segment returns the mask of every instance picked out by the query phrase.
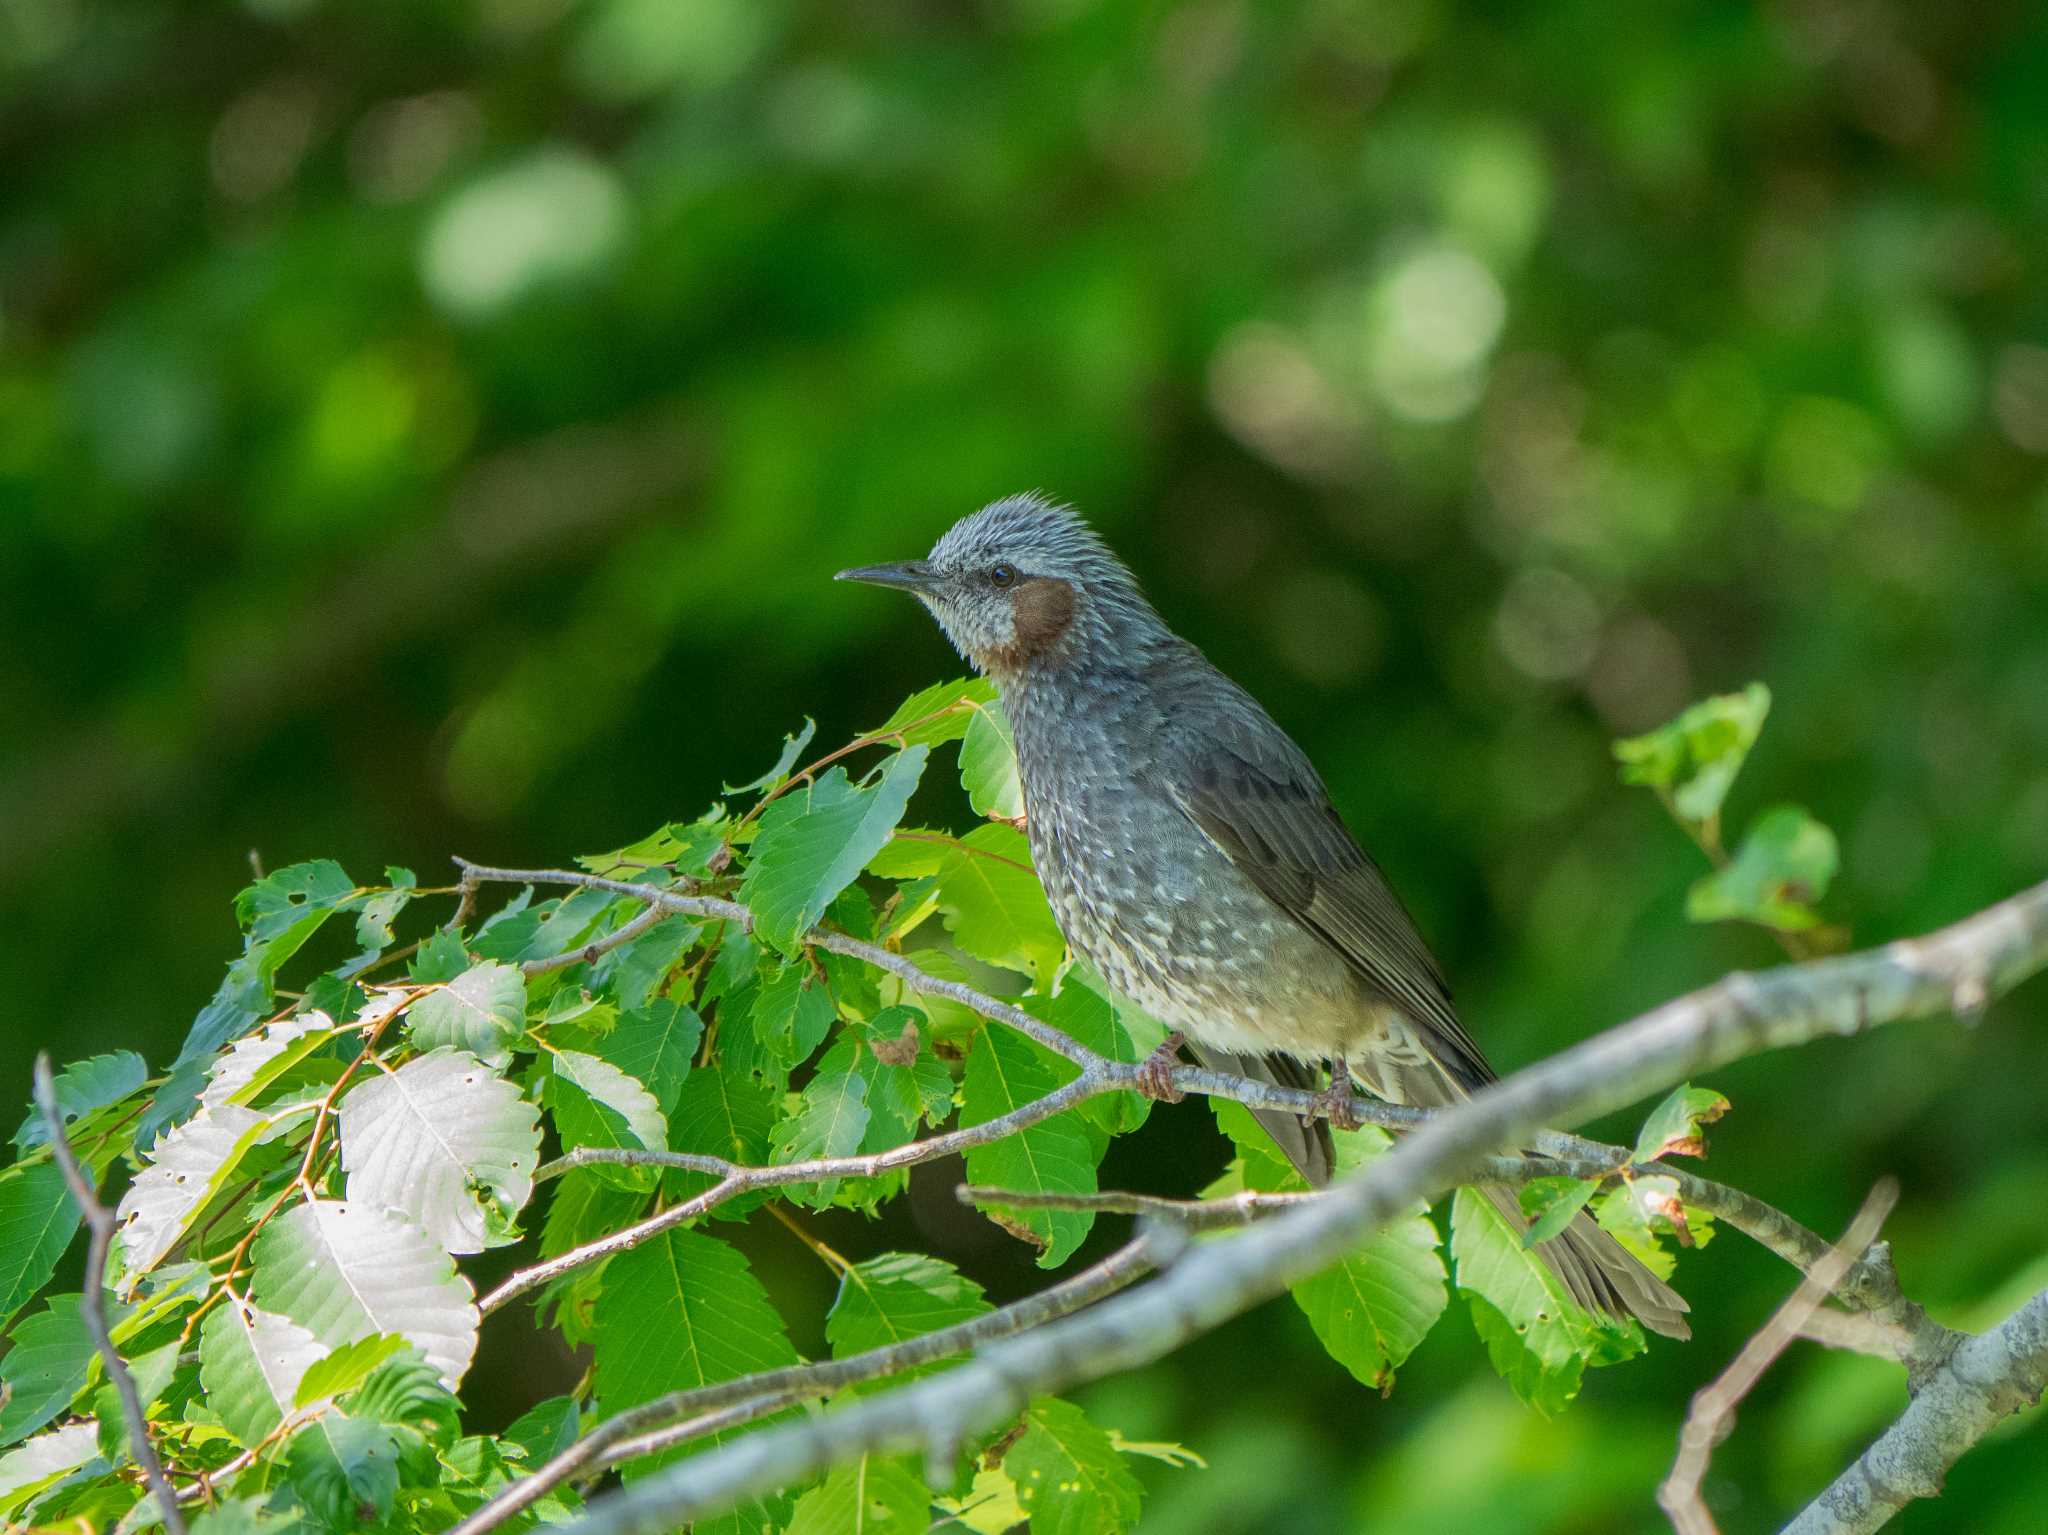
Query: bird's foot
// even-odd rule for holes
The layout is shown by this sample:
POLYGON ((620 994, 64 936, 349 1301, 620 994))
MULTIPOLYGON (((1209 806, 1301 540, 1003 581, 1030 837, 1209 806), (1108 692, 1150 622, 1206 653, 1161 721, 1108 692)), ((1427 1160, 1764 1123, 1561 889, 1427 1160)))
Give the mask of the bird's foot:
POLYGON ((1179 1064, 1179 1053, 1186 1041, 1181 1031, 1174 1031, 1138 1066, 1138 1090, 1143 1096, 1157 1101, 1180 1102, 1186 1093, 1173 1083, 1173 1072, 1179 1064))
POLYGON ((1357 1114, 1353 1106, 1354 1090, 1347 1070, 1340 1068, 1333 1072, 1330 1085, 1315 1095, 1316 1106, 1334 1129, 1356 1131, 1365 1123, 1357 1114))

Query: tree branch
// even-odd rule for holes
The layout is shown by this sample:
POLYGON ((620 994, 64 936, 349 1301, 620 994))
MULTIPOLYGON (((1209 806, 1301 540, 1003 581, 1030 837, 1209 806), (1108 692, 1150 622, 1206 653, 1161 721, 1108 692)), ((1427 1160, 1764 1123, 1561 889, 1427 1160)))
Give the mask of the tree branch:
POLYGON ((1988 1332, 1965 1338, 1947 1360, 1930 1370, 1906 1409, 1862 1455, 1784 1529, 1783 1535, 1861 1535, 1878 1529, 1912 1500, 1938 1495, 1950 1465, 2007 1416, 2039 1401, 2048 1382, 2048 1291, 2042 1291, 1988 1332))
MULTIPOLYGON (((1747 1055, 1942 1012, 2000 995, 2048 963, 2048 883, 1931 936, 1876 951, 1725 979, 1496 1083, 1431 1120, 1323 1198, 1191 1250, 1152 1285, 989 1346, 953 1370, 846 1408, 748 1435, 601 1498, 572 1527, 582 1535, 649 1535, 723 1510, 744 1496, 787 1486, 859 1453, 922 1447, 942 1464, 964 1436, 1004 1421, 1035 1395, 1145 1364, 1326 1266, 1417 1202, 1471 1179, 1491 1153, 1525 1144, 1543 1124, 1573 1124, 1747 1055)), ((2048 1294, 1985 1339, 1964 1345, 1971 1363, 2004 1369, 1939 1369, 1893 1433, 1953 1395, 1959 1399, 1945 1421, 2002 1415, 2019 1396, 2017 1381, 2048 1361, 2048 1294), (1966 1380, 1990 1381, 1981 1395, 1966 1380)))
POLYGON ((839 1359, 768 1371, 712 1385, 671 1393, 606 1418, 569 1448, 515 1483, 452 1529, 448 1535, 481 1535, 523 1511, 563 1482, 773 1412, 793 1400, 818 1396, 934 1362, 1072 1313, 1139 1280, 1173 1255, 1179 1242, 1147 1230, 1103 1260, 1038 1293, 968 1321, 895 1344, 839 1359))
POLYGON ((1768 1368, 1799 1335, 1805 1319, 1815 1313, 1861 1252, 1870 1245, 1899 1196, 1896 1181, 1886 1178, 1874 1187, 1841 1239, 1805 1275, 1786 1300, 1718 1377, 1695 1395, 1680 1433, 1677 1456, 1656 1497, 1679 1535, 1717 1535, 1717 1528, 1701 1496, 1701 1486, 1715 1446, 1732 1430, 1736 1408, 1768 1368))
POLYGON ((73 1153, 57 1101, 48 1053, 39 1051, 33 1066, 33 1095, 49 1133, 52 1153, 90 1231, 81 1303, 82 1319, 120 1400, 132 1452, 143 1471, 161 1519, 170 1535, 187 1535, 174 1490, 149 1434, 146 1409, 131 1375, 111 1337, 104 1311, 105 1274, 109 1248, 116 1229, 115 1215, 99 1202, 95 1188, 73 1153))

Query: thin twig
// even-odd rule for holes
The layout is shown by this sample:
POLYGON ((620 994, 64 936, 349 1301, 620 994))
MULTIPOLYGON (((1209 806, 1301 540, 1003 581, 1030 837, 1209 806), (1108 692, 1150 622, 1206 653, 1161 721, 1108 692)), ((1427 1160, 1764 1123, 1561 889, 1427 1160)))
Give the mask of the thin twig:
POLYGON ((39 1051, 33 1067, 33 1095, 49 1132, 53 1155, 90 1231, 81 1305, 82 1319, 120 1400, 132 1452, 142 1468, 167 1530, 173 1535, 185 1535, 185 1525, 177 1508, 176 1495, 148 1431, 146 1407, 127 1367, 111 1337, 104 1311, 105 1276, 110 1245, 116 1229, 115 1215, 98 1200, 96 1190, 72 1151, 56 1097, 48 1053, 39 1051))
POLYGON ((1180 1199, 1109 1190, 1090 1194, 1057 1194, 961 1184, 954 1191, 961 1203, 975 1207, 990 1205, 1006 1208, 1127 1214, 1154 1219, 1191 1230, 1223 1229, 1243 1226, 1255 1220, 1323 1197, 1320 1193, 1247 1191, 1211 1200, 1180 1199))
POLYGON ((1817 1311, 1860 1254, 1871 1244, 1898 1197, 1897 1181, 1886 1177, 1872 1189, 1841 1239, 1810 1268, 1789 1297, 1745 1345, 1721 1375, 1694 1395, 1679 1436, 1678 1449, 1672 1468, 1658 1491, 1658 1501, 1679 1535, 1717 1535, 1717 1527, 1702 1498, 1700 1489, 1715 1446, 1732 1430, 1736 1408, 1770 1366, 1799 1335, 1804 1322, 1817 1311))
POLYGON ((479 1535, 512 1518, 567 1480, 731 1425, 699 1415, 765 1401, 784 1406, 786 1399, 818 1396, 951 1357, 985 1342, 1007 1337, 1074 1312, 1133 1283, 1154 1270, 1174 1246, 1155 1232, 1141 1232, 1134 1240, 1097 1263, 1043 1291, 976 1318, 899 1343, 839 1359, 757 1373, 731 1381, 673 1393, 626 1410, 600 1423, 566 1450, 516 1482, 451 1530, 448 1535, 479 1535))

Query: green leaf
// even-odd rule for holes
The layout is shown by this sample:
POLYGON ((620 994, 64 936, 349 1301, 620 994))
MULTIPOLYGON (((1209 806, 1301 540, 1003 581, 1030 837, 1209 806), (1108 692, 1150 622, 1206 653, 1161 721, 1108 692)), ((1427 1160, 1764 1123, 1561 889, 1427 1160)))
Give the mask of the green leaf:
POLYGON ((798 1499, 785 1535, 924 1535, 931 1526, 931 1494, 919 1475, 903 1459, 863 1455, 856 1460, 834 1468, 823 1483, 798 1499))
POLYGON ((287 1070, 333 1038, 333 1021, 327 1014, 316 1010, 264 1025, 251 1034, 238 1039, 226 1053, 216 1058, 208 1072, 208 1083, 201 1095, 202 1109, 213 1110, 227 1104, 248 1105, 287 1070))
POLYGON ((582 868, 606 877, 630 879, 638 872, 670 869, 689 874, 705 873, 710 856, 723 845, 727 821, 722 805, 715 808, 693 823, 669 823, 654 833, 624 847, 606 853, 580 856, 575 860, 582 868))
POLYGON ((751 1011, 755 1040, 782 1069, 783 1076, 808 1059, 825 1037, 836 1015, 836 1005, 828 985, 806 961, 800 958, 777 968, 761 986, 751 1011))
POLYGON ((886 1253, 857 1264, 842 1276, 839 1290, 824 1327, 833 1357, 841 1358, 898 1343, 971 1320, 992 1310, 981 1287, 942 1259, 915 1253, 886 1253))
MULTIPOLYGON (((693 1388, 799 1362, 778 1314, 744 1258, 726 1243, 694 1230, 673 1229, 612 1259, 597 1309, 595 1376, 597 1397, 608 1410, 618 1411, 675 1390, 693 1388)), ((628 1462, 621 1472, 630 1481, 678 1458, 678 1452, 628 1462)), ((693 1446, 698 1449, 731 1436, 707 1436, 693 1446)))
POLYGON ((358 1387, 385 1361, 411 1346, 403 1336, 392 1333, 379 1333, 356 1339, 340 1346, 308 1367, 295 1389, 291 1405, 299 1407, 342 1395, 358 1387))
POLYGON ((97 1452, 97 1425, 86 1422, 60 1428, 33 1438, 0 1459, 0 1517, 9 1516, 59 1480, 95 1459, 97 1452))
MULTIPOLYGON (((768 1155, 770 1130, 777 1117, 776 1097, 755 1081, 716 1070, 699 1070, 686 1079, 669 1126, 672 1150, 722 1157, 743 1165, 759 1165, 768 1155)), ((677 1173, 670 1175, 670 1186, 683 1197, 711 1186, 709 1175, 677 1173)))
MULTIPOLYGON (((859 1150, 869 1122, 866 1079, 854 1072, 817 1074, 801 1093, 797 1110, 773 1126, 770 1138, 772 1163, 782 1165, 819 1158, 850 1156, 859 1150)), ((791 1186, 783 1191, 789 1197, 820 1208, 831 1203, 840 1185, 839 1179, 827 1179, 815 1184, 791 1186)))
POLYGON ((1611 1363, 1643 1350, 1642 1334, 1636 1324, 1593 1315, 1579 1306, 1537 1254, 1523 1248, 1520 1231, 1478 1191, 1461 1187, 1453 1201, 1451 1249, 1460 1291, 1485 1303, 1499 1320, 1498 1326, 1475 1304, 1474 1319, 1497 1370, 1524 1401, 1544 1412, 1554 1412, 1575 1395, 1585 1366, 1611 1363))
POLYGON ((756 934, 784 952, 795 956, 804 937, 832 902, 888 840, 922 774, 929 748, 918 744, 891 755, 865 785, 855 786, 837 766, 805 788, 785 795, 764 812, 741 889, 742 899, 754 910, 756 934))
POLYGON ((1532 1222, 1521 1238, 1524 1249, 1532 1248, 1560 1234, 1571 1222, 1573 1218, 1599 1188, 1599 1180, 1559 1177, 1534 1178, 1519 1189, 1519 1201, 1524 1213, 1532 1222))
POLYGON ((260 1496, 222 1499, 209 1508, 203 1508, 195 1515, 188 1513, 189 1535, 288 1535, 302 1519, 299 1512, 280 1513, 265 1508, 266 1497, 260 1496))
POLYGON ((1704 1126, 1721 1118, 1730 1108, 1729 1100, 1719 1092, 1687 1083, 1671 1091, 1646 1120, 1633 1152, 1633 1160, 1642 1164, 1674 1153, 1700 1158, 1706 1154, 1704 1126))
POLYGON ((1027 974, 1041 989, 1049 985, 1065 954, 1065 945, 1032 864, 1026 838, 1012 826, 990 822, 959 840, 938 868, 937 901, 958 947, 982 960, 1027 974))
POLYGON ((511 1060, 509 1044, 524 1028, 526 993, 525 978, 518 968, 489 959, 474 966, 414 1004, 407 1017, 412 1038, 423 1051, 445 1046, 464 1049, 495 1068, 511 1060))
POLYGON ((81 1214, 55 1161, 47 1159, 25 1165, 17 1164, 0 1173, 0 1326, 4 1326, 47 1283, 81 1223, 81 1214))
POLYGON ((880 726, 861 733, 863 737, 901 736, 903 745, 936 746, 962 737, 981 707, 992 704, 997 697, 994 684, 985 677, 974 676, 935 684, 911 696, 880 726))
POLYGON ((1666 1175, 1639 1174, 1625 1180, 1598 1200, 1594 1220, 1661 1279, 1670 1280, 1676 1268, 1675 1256, 1662 1242, 1662 1236, 1676 1233, 1678 1220, 1685 1224, 1684 1245, 1704 1246, 1713 1237, 1713 1220, 1706 1212, 1683 1205, 1676 1179, 1666 1175))
MULTIPOLYGON (((1068 1110, 993 1142, 970 1148, 965 1155, 968 1181, 1011 1190, 1085 1194, 1097 1190, 1095 1146, 1084 1123, 1068 1110)), ((978 1033, 968 1054, 963 1081, 961 1124, 967 1128, 994 1120, 1053 1091, 1074 1073, 1063 1061, 1064 1075, 1039 1053, 1039 1047, 1002 1027, 989 1025, 978 1033)), ((1038 1265, 1050 1268, 1062 1263, 1086 1236, 1093 1223, 1092 1211, 1006 1210, 985 1206, 983 1213, 1006 1230, 1039 1248, 1038 1265)))
POLYGON ((502 1437, 525 1450, 528 1464, 534 1466, 543 1464, 573 1445, 581 1433, 581 1411, 577 1398, 571 1394, 546 1399, 523 1414, 505 1430, 502 1437))
MULTIPOLYGON (((643 1083, 603 1058, 563 1049, 552 1054, 552 1072, 547 1085, 548 1104, 565 1150, 581 1147, 668 1151, 666 1120, 655 1097, 643 1083)), ((659 1183, 659 1168, 599 1165, 589 1169, 600 1180, 624 1189, 650 1191, 659 1183)))
POLYGON ((459 1382, 475 1352, 479 1318, 468 1282, 457 1273, 449 1256, 416 1224, 395 1211, 346 1201, 325 1200, 293 1206, 264 1228, 255 1245, 254 1298, 259 1305, 292 1319, 331 1349, 379 1333, 397 1333, 422 1350, 451 1387, 459 1382))
POLYGON ((299 1431, 290 1440, 286 1464, 291 1485, 308 1508, 333 1530, 355 1530, 373 1525, 390 1514, 400 1482, 401 1446, 390 1427, 336 1411, 329 1411, 299 1431))
POLYGON ((540 1149, 539 1114, 515 1087, 467 1052, 443 1048, 358 1084, 342 1098, 337 1115, 349 1199, 405 1212, 450 1253, 477 1252, 515 1239, 510 1223, 530 1197, 540 1149))
POLYGON ((317 860, 284 867, 238 893, 235 904, 238 921, 254 940, 270 941, 296 928, 314 914, 326 915, 356 894, 356 886, 339 864, 329 860, 317 860))
POLYGON ((1739 694, 1713 696, 1694 704, 1666 725, 1644 735, 1613 743, 1624 782, 1651 786, 1670 794, 1677 813, 1691 823, 1706 823, 1718 815, 1728 791, 1761 730, 1772 700, 1768 687, 1756 681, 1739 694))
POLYGON ((636 939, 601 957, 592 973, 591 986, 609 990, 622 1010, 629 1010, 676 1005, 657 994, 683 959, 697 944, 703 933, 703 924, 680 914, 664 918, 636 939))
POLYGON ((407 1346, 375 1368, 347 1403, 348 1411, 357 1418, 412 1429, 438 1446, 452 1445, 459 1432, 460 1404, 438 1375, 435 1367, 417 1348, 407 1346))
POLYGON ((604 1058, 645 1084, 665 1116, 673 1111, 705 1030, 702 1018, 689 1007, 657 997, 621 1014, 616 1028, 598 1044, 598 1051, 604 1058))
MULTIPOLYGON (((1097 1053, 1115 1061, 1136 1065, 1150 1053, 1133 1038, 1122 1010, 1100 994, 1074 981, 1070 974, 1056 996, 1036 995, 1024 998, 1020 1005, 1028 1012, 1097 1053)), ((1136 1092, 1122 1091, 1094 1097, 1077 1106, 1075 1113, 1096 1126, 1104 1136, 1128 1133, 1146 1123, 1152 1102, 1136 1092)))
POLYGON ((366 951, 379 952, 394 941, 393 924, 414 896, 417 881, 413 871, 400 867, 390 867, 385 870, 388 888, 368 896, 363 900, 357 921, 356 935, 358 944, 366 951))
POLYGON ((200 1377, 208 1406, 242 1445, 253 1447, 274 1431, 298 1405, 301 1385, 310 1370, 328 1354, 327 1348, 311 1331, 284 1316, 231 1298, 208 1313, 200 1331, 200 1377))
POLYGON ((766 772, 754 780, 741 784, 722 784, 724 794, 734 795, 772 789, 787 779, 801 752, 815 736, 816 722, 807 716, 800 732, 785 736, 783 745, 773 766, 766 772))
POLYGON ((1798 806, 1779 805, 1763 812, 1750 824, 1731 862, 1696 882, 1688 892, 1687 915, 1693 921, 1747 920, 1787 933, 1819 927, 1821 919, 1811 906, 1824 897, 1839 864, 1838 846, 1833 832, 1798 806))
MULTIPOLYGON (((124 1356, 124 1361, 145 1413, 164 1393, 171 1383, 179 1365, 183 1345, 175 1338, 138 1356, 124 1356)), ((119 1463, 133 1459, 123 1407, 116 1387, 110 1382, 99 1387, 93 1396, 93 1414, 100 1425, 100 1450, 111 1463, 119 1463)))
POLYGON ((1034 1399, 1024 1415, 1024 1431, 1003 1457, 1003 1468, 1015 1484, 1024 1507, 1030 1512, 1031 1535, 1114 1535, 1137 1526, 1144 1490, 1107 1435, 1077 1407, 1056 1397, 1034 1399))
POLYGON ((0 1444, 14 1443, 58 1416, 85 1385, 94 1347, 83 1321, 81 1295, 69 1294, 50 1297, 44 1310, 27 1317, 13 1330, 10 1349, 0 1361, 0 1383, 5 1383, 6 1401, 0 1408, 0 1444))
MULTIPOLYGON (((1438 1234, 1425 1206, 1418 1205, 1406 1216, 1389 1224, 1336 1264, 1291 1287, 1290 1292, 1328 1353, 1364 1384, 1384 1391, 1391 1386, 1394 1373, 1435 1325, 1448 1305, 1448 1290, 1438 1234)), ((1242 1186, 1260 1191, 1301 1191, 1307 1185, 1244 1107, 1226 1100, 1212 1100, 1218 1123, 1238 1146, 1242 1186)), ((1391 1150, 1391 1137, 1376 1128, 1370 1127, 1337 1138, 1339 1173, 1362 1166, 1391 1150)))
POLYGON ((156 1141, 150 1163, 136 1177, 116 1210, 126 1263, 124 1289, 158 1263, 179 1240, 190 1221, 224 1187, 242 1159, 273 1126, 272 1118, 236 1105, 226 1104, 198 1113, 156 1141))
POLYGON ((1000 700, 995 700, 976 710, 965 731, 960 751, 960 778, 974 812, 982 816, 1016 819, 1025 813, 1015 753, 1013 731, 1000 700))
POLYGON ((411 982, 422 985, 451 982, 470 968, 472 961, 463 944, 459 933, 446 929, 437 929, 423 943, 408 965, 408 977, 411 982))
MULTIPOLYGON (((147 1067, 142 1057, 131 1051, 118 1051, 70 1063, 53 1078, 54 1097, 63 1123, 69 1126, 93 1111, 121 1101, 141 1089, 147 1081, 147 1067)), ((41 1112, 33 1107, 13 1136, 14 1143, 23 1153, 50 1142, 50 1136, 41 1112)))

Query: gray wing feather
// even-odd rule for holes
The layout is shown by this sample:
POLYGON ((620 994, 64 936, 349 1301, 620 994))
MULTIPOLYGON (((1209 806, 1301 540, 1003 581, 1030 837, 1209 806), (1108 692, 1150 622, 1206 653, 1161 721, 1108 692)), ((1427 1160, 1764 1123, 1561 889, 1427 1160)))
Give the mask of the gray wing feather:
POLYGON ((1468 1090, 1495 1078, 1486 1058, 1458 1020, 1442 971, 1380 869, 1351 836, 1306 757, 1261 713, 1236 729, 1226 728, 1191 751, 1183 781, 1172 786, 1183 811, 1267 897, 1338 951, 1375 996, 1394 1007, 1420 1032, 1445 1070, 1468 1090))

